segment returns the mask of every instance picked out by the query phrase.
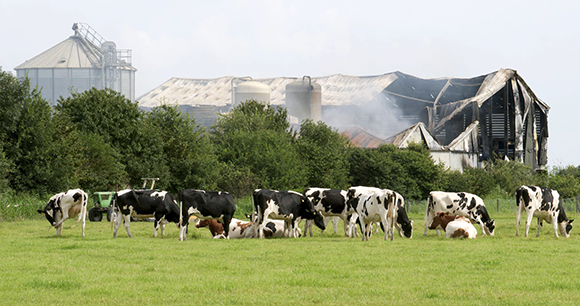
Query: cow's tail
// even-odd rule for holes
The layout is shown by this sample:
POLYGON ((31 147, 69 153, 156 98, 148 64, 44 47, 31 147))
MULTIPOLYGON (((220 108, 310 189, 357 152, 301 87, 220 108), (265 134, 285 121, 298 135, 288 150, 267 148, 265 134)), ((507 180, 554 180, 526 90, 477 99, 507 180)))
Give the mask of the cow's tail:
POLYGON ((179 224, 180 230, 183 223, 183 219, 182 204, 182 197, 183 197, 182 193, 180 193, 178 194, 179 208, 179 224))
POLYGON ((434 205, 433 195, 430 193, 428 197, 426 212, 426 215, 429 215, 430 211, 433 209, 434 205))

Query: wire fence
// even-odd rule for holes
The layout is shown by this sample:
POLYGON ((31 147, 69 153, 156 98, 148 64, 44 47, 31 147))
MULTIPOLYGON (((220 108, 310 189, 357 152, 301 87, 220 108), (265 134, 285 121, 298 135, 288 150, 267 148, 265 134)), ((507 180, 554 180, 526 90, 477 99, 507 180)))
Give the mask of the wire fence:
MULTIPOLYGON (((491 212, 508 213, 516 213, 517 209, 516 202, 515 198, 513 199, 488 199, 484 200, 487 210, 491 212)), ((419 214, 425 214, 427 205, 427 200, 406 200, 405 203, 406 209, 408 213, 419 214)), ((580 213, 579 196, 574 198, 560 199, 560 203, 562 203, 565 212, 569 212, 580 213)))

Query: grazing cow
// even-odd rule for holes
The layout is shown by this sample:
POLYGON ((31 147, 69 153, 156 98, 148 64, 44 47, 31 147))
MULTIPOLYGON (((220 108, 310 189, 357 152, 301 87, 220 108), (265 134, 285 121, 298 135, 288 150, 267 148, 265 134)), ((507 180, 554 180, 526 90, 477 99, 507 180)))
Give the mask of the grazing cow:
POLYGON ((434 218, 429 228, 432 229, 436 229, 440 228, 444 230, 447 238, 467 238, 474 239, 477 235, 477 231, 468 219, 462 216, 453 215, 449 215, 445 213, 439 212, 434 218))
MULTIPOLYGON (((359 186, 357 187, 351 187, 347 192, 347 204, 355 211, 358 216, 359 225, 361 226, 362 240, 369 240, 371 234, 373 222, 381 222, 385 235, 384 240, 388 239, 393 240, 394 225, 395 221, 394 217, 394 207, 395 193, 390 190, 359 186)), ((353 218, 350 219, 352 223, 353 218)))
MULTIPOLYGON (((226 192, 216 191, 207 191, 201 190, 187 189, 182 191, 179 195, 181 218, 180 227, 180 235, 179 240, 184 241, 186 238, 186 231, 190 216, 194 215, 200 219, 215 219, 224 224, 230 224, 231 221, 236 209, 232 195, 226 192)), ((229 238, 229 233, 230 227, 226 226, 224 229, 226 239, 229 238)))
MULTIPOLYGON (((230 224, 229 239, 250 238, 257 238, 258 236, 252 221, 245 221, 233 218, 230 224)), ((268 220, 264 229, 265 238, 283 237, 284 233, 284 220, 268 220)), ((208 219, 204 220, 199 220, 196 224, 196 228, 204 227, 208 227, 211 233, 213 238, 225 238, 223 227, 223 225, 214 219, 208 219)), ((296 228, 298 236, 301 236, 301 232, 299 228, 296 228)))
MULTIPOLYGON (((466 217, 480 225, 482 229, 482 234, 493 236, 495 227, 495 221, 491 219, 485 207, 485 205, 482 199, 476 195, 468 193, 460 192, 461 193, 449 192, 433 191, 429 193, 425 222, 425 230, 424 235, 425 237, 430 226, 437 212, 442 212, 466 217)), ((438 229, 436 229, 437 234, 440 234, 438 229)))
MULTIPOLYGON (((395 223, 394 225, 398 232, 401 237, 412 238, 412 233, 413 221, 409 219, 407 213, 405 209, 404 199, 398 192, 394 192, 395 209, 394 214, 395 223)), ((358 221, 358 215, 355 211, 352 216, 353 217, 349 216, 348 237, 352 237, 352 235, 358 236, 358 232, 356 230, 356 224, 358 221)), ((374 233, 378 233, 379 227, 382 227, 382 223, 378 222, 374 233)))
POLYGON ((395 205, 394 210, 395 227, 401 237, 412 238, 413 221, 409 219, 407 213, 405 209, 404 199, 398 192, 394 192, 394 201, 395 205))
POLYGON ((64 193, 59 193, 51 197, 43 210, 37 210, 40 214, 44 214, 46 218, 53 227, 56 228, 56 236, 61 235, 62 229, 62 223, 69 218, 73 218, 78 216, 77 222, 72 226, 74 227, 80 220, 82 223, 82 237, 85 237, 85 222, 87 210, 87 202, 88 196, 82 189, 72 189, 64 193))
POLYGON ((559 201, 559 193, 555 190, 534 186, 522 186, 516 190, 517 217, 516 226, 516 236, 519 236, 519 228, 522 211, 524 208, 527 214, 525 237, 528 237, 530 224, 534 216, 538 218, 538 229, 536 237, 539 236, 543 220, 552 224, 556 238, 558 238, 558 228, 562 236, 569 238, 573 220, 568 219, 562 205, 559 201))
POLYGON ((259 238, 264 238, 264 228, 269 219, 273 219, 284 220, 284 236, 297 237, 297 218, 308 219, 313 219, 316 226, 324 230, 325 228, 323 217, 320 213, 316 211, 308 198, 300 193, 292 191, 280 191, 264 189, 258 189, 253 192, 253 199, 254 211, 257 215, 256 224, 259 238))
POLYGON ((166 191, 144 190, 125 189, 117 193, 115 199, 115 205, 118 209, 118 213, 113 220, 114 224, 114 238, 116 238, 118 230, 122 222, 124 222, 127 233, 131 239, 133 236, 130 230, 131 217, 138 220, 154 217, 154 232, 153 237, 157 237, 157 232, 160 227, 163 236, 165 224, 172 222, 179 223, 179 209, 172 195, 166 191))
MULTIPOLYGON (((346 203, 346 196, 347 192, 344 190, 340 190, 325 188, 309 188, 303 193, 311 202, 315 210, 319 211, 325 218, 325 227, 328 222, 330 217, 337 217, 343 220, 345 235, 348 235, 348 211, 346 203)), ((305 220, 305 230, 304 228, 305 236, 309 231, 312 238, 312 224, 310 220, 305 220)), ((335 233, 337 232, 335 220, 333 220, 335 233)))

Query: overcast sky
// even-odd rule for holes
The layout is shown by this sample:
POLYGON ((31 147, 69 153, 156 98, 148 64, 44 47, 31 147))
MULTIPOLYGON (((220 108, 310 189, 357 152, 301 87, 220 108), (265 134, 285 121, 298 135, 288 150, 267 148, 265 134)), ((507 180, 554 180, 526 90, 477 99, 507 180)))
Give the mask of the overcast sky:
POLYGON ((136 69, 136 97, 141 96, 172 77, 193 78, 215 78, 225 76, 250 76, 254 78, 311 76, 315 77, 337 74, 364 76, 399 71, 423 78, 450 77, 474 77, 505 68, 516 69, 538 97, 552 107, 549 114, 549 166, 580 165, 580 143, 578 90, 580 86, 580 1, 296 1, 265 0, 261 1, 108 1, 48 1, 0 0, 0 68, 8 71, 73 35, 72 26, 75 21, 87 23, 107 40, 114 41, 119 49, 132 49, 133 65, 136 69))

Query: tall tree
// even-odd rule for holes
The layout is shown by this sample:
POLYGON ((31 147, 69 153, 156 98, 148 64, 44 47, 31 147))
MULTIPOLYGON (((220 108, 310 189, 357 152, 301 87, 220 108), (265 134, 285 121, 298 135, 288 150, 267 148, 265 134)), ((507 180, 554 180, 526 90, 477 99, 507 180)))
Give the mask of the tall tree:
POLYGON ((315 123, 311 120, 307 120, 302 123, 297 141, 297 146, 299 154, 306 168, 308 180, 308 186, 315 186, 342 189, 346 188, 348 184, 348 163, 346 153, 348 142, 346 138, 321 121, 315 123))
POLYGON ((237 106, 229 113, 221 116, 212 131, 211 138, 216 147, 216 151, 220 161, 229 165, 228 167, 237 171, 237 175, 250 174, 249 180, 256 182, 256 187, 281 189, 290 189, 303 188, 306 184, 306 171, 295 149, 295 136, 287 120, 287 112, 285 108, 277 108, 270 105, 250 100, 237 106))
POLYGON ((164 163, 168 172, 166 182, 160 182, 169 190, 176 192, 186 188, 216 189, 221 166, 218 161, 212 145, 206 132, 197 125, 194 120, 184 113, 180 112, 176 106, 161 105, 145 115, 146 125, 150 126, 152 131, 158 135, 163 146, 164 163))

